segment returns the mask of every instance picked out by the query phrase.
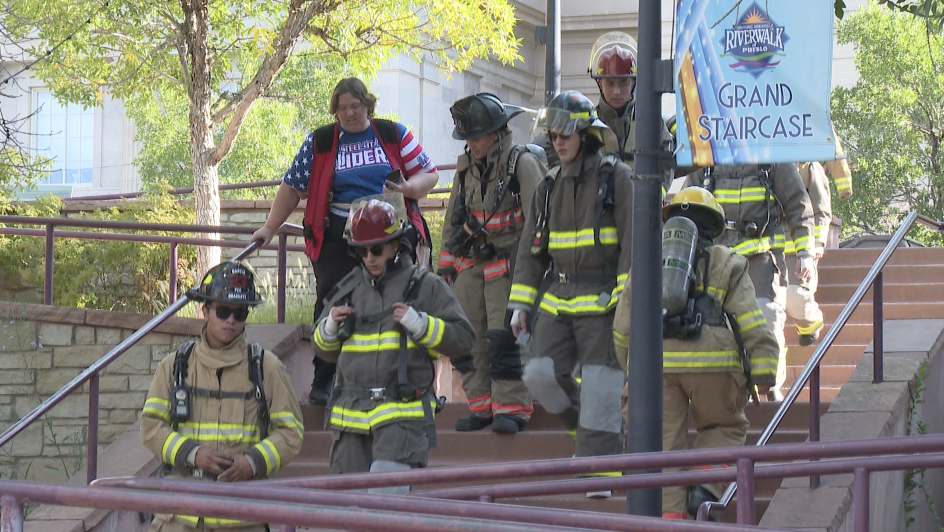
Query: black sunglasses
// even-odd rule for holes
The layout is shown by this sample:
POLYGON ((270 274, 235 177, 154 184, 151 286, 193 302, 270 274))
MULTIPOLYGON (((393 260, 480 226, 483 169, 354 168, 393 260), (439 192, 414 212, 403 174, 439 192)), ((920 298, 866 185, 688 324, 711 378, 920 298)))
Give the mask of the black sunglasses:
POLYGON ((558 138, 563 141, 565 141, 569 140, 572 135, 566 135, 560 134, 553 132, 549 132, 548 135, 549 138, 552 143, 557 141, 559 139, 558 138))
POLYGON ((368 253, 378 257, 382 255, 387 244, 385 243, 367 247, 357 248, 357 254, 361 257, 366 258, 368 255, 368 253))
POLYGON ((242 307, 234 308, 218 305, 214 305, 215 313, 220 320, 227 320, 231 315, 239 322, 245 322, 249 316, 250 310, 248 307, 242 307))

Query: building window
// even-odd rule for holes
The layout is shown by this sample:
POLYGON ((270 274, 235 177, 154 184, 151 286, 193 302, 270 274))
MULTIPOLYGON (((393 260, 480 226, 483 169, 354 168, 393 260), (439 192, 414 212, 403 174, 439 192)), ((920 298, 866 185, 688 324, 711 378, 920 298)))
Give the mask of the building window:
POLYGON ((33 97, 35 113, 33 117, 33 147, 36 154, 53 159, 51 171, 42 184, 92 184, 94 112, 93 108, 83 110, 80 105, 60 103, 49 91, 34 91, 33 97))

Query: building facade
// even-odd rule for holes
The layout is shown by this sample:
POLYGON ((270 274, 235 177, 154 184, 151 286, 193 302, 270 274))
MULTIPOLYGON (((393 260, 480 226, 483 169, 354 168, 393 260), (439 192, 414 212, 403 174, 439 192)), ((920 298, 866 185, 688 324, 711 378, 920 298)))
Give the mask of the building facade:
MULTIPOLYGON (((388 61, 370 84, 372 91, 379 96, 378 113, 394 112, 400 121, 407 125, 438 165, 453 164, 463 148, 463 143, 451 138, 452 121, 449 109, 456 99, 481 91, 496 93, 504 102, 536 109, 543 105, 545 50, 535 39, 536 28, 545 24, 545 4, 543 0, 511 0, 519 20, 514 33, 521 41, 521 60, 506 66, 497 61, 477 60, 468 70, 446 77, 430 59, 420 63, 402 55, 388 61)), ((120 101, 106 97, 101 107, 83 109, 79 106, 59 103, 39 81, 28 75, 20 75, 12 90, 5 91, 0 99, 0 110, 5 118, 30 116, 25 128, 23 142, 33 150, 56 158, 54 169, 39 189, 67 196, 82 196, 133 192, 140 189, 141 181, 133 162, 140 145, 134 141, 134 125, 127 117, 120 101)), ((596 101, 599 89, 587 73, 590 49, 596 38, 608 31, 619 30, 636 36, 638 28, 638 0, 561 0, 561 88, 579 90, 596 101)), ((831 86, 855 84, 857 77, 853 64, 854 52, 851 46, 835 46, 831 86)), ((674 1, 662 0, 662 57, 668 60, 672 47, 674 1)), ((514 118, 510 125, 519 143, 529 138, 532 114, 514 118)), ((662 114, 674 114, 674 96, 663 96, 662 114)), ((865 4, 864 0, 847 0, 849 14, 865 4)), ((23 65, 9 63, 2 65, 8 73, 17 71, 23 65)), ((451 172, 443 171, 441 184, 452 182, 451 172)), ((281 176, 258 176, 258 181, 276 179, 281 176)))

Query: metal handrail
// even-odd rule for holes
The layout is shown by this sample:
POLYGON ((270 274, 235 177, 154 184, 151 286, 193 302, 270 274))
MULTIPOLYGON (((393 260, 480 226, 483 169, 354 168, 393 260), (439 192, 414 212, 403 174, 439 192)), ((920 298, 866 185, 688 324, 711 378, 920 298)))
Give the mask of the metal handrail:
MULTIPOLYGON (((820 474, 835 474, 864 471, 856 481, 856 490, 869 481, 866 473, 910 469, 944 467, 944 435, 851 440, 842 442, 777 444, 763 447, 735 447, 610 456, 604 456, 412 470, 404 472, 351 474, 254 482, 250 485, 240 484, 196 483, 182 480, 130 477, 99 479, 92 484, 97 487, 130 488, 205 496, 252 497, 261 500, 348 507, 353 506, 369 510, 403 511, 447 516, 482 517, 544 525, 567 524, 612 530, 634 530, 632 516, 619 516, 591 513, 503 506, 462 506, 458 500, 491 502, 497 499, 569 494, 604 489, 641 489, 670 485, 723 482, 736 477, 741 480, 749 470, 753 479, 788 478, 820 474), (731 460, 737 456, 738 469, 719 469, 572 480, 557 480, 412 492, 412 498, 344 493, 339 490, 449 482, 462 482, 593 473, 604 470, 633 470, 704 465, 731 460), (755 462, 819 459, 840 458, 828 460, 769 465, 753 468, 755 462)), ((855 498, 856 511, 867 510, 868 496, 855 498)), ((739 524, 754 525, 753 517, 739 515, 739 524)), ((856 531, 867 531, 856 521, 856 531)), ((666 526, 676 521, 661 521, 666 526)))
MULTIPOLYGON (((0 435, 0 449, 28 426, 45 414, 71 393, 82 386, 85 382, 90 381, 89 400, 88 463, 87 474, 88 482, 94 480, 97 473, 97 432, 98 410, 98 373, 147 334, 177 312, 191 300, 185 293, 183 296, 113 348, 56 392, 14 423, 0 435)), ((262 242, 255 239, 232 259, 240 260, 256 250, 262 242)))
MULTIPOLYGON (((920 215, 915 211, 911 211, 891 238, 835 321, 829 329, 798 377, 755 444, 757 446, 764 446, 784 418, 786 412, 795 401, 799 393, 813 375, 815 381, 810 387, 810 401, 811 441, 818 441, 819 414, 818 410, 819 396, 819 364, 829 348, 876 279, 892 254, 920 215)), ((731 483, 718 502, 706 502, 699 510, 699 517, 707 518, 707 513, 723 510, 729 504, 737 490, 737 484, 731 483)), ((877 359, 873 364, 873 372, 879 375, 881 371, 881 332, 879 330, 872 352, 877 359)), ((873 309, 882 307, 880 299, 876 298, 873 302, 873 309)), ((873 323, 873 329, 880 330, 883 323, 873 323)), ((934 221, 922 216, 922 223, 927 220, 936 225, 934 221)), ((876 296, 881 292, 877 284, 876 296)), ((818 476, 816 481, 810 481, 818 485, 818 476)))

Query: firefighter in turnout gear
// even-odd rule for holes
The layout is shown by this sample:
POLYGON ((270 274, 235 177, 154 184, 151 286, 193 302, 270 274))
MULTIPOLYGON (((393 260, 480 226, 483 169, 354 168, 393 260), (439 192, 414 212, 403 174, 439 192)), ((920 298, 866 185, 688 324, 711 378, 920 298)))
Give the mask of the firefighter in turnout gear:
POLYGON ((490 424, 495 433, 516 433, 526 425, 533 411, 530 395, 521 379, 522 364, 518 346, 511 332, 507 307, 511 281, 511 264, 524 224, 524 212, 529 209, 534 190, 545 174, 546 168, 528 147, 514 144, 507 122, 522 111, 519 107, 504 104, 493 94, 481 93, 458 100, 450 109, 456 126, 452 137, 466 141, 465 152, 459 156, 452 192, 445 217, 438 272, 451 286, 476 331, 476 342, 470 354, 450 360, 461 374, 463 387, 469 400, 470 416, 456 421, 456 431, 480 431, 490 424))
MULTIPOLYGON (((588 73, 597 84, 600 94, 600 99, 596 109, 598 118, 615 134, 605 141, 604 153, 617 153, 626 164, 633 166, 635 143, 635 94, 637 63, 637 42, 626 33, 615 31, 606 33, 598 38, 591 49, 588 73)), ((551 143, 545 133, 540 132, 534 139, 545 148, 551 165, 557 164, 558 158, 551 143)), ((661 135, 663 148, 670 154, 674 143, 673 138, 663 122, 661 135)), ((672 180, 672 171, 667 169, 663 187, 666 191, 672 180)))
POLYGON ((729 247, 735 252, 748 258, 750 276, 765 319, 773 329, 781 349, 778 364, 776 382, 767 395, 769 400, 780 401, 783 397, 780 388, 786 379, 786 348, 784 334, 787 279, 784 251, 788 238, 794 242, 797 257, 796 272, 799 278, 808 280, 814 267, 813 214, 811 203, 795 165, 791 164, 711 166, 687 176, 685 186, 701 186, 712 192, 724 209, 726 217, 725 230, 715 239, 715 243, 729 247))
MULTIPOLYGON (((559 417, 568 430, 576 430, 576 457, 622 453, 620 399, 625 376, 615 355, 611 333, 613 314, 630 266, 632 202, 631 169, 614 155, 603 155, 604 134, 610 130, 598 120, 592 102, 577 91, 566 91, 555 97, 539 114, 540 126, 546 129, 562 163, 551 169, 536 191, 526 218, 523 245, 519 246, 508 308, 513 311, 512 330, 520 342, 530 333, 529 357, 522 376, 532 395, 547 411, 559 417), (582 382, 579 389, 571 373, 579 362, 582 382)), ((592 495, 609 496, 609 491, 592 495)))
MULTIPOLYGON (((244 327, 251 307, 259 304, 251 268, 246 264, 227 261, 211 269, 198 287, 188 292, 189 298, 203 303, 205 325, 198 342, 186 342, 160 362, 150 387, 142 414, 140 432, 142 443, 163 462, 162 477, 223 482, 233 482, 267 478, 284 466, 300 452, 304 429, 298 400, 284 367, 276 355, 246 341, 244 327)), ((265 525, 229 519, 180 515, 157 514, 151 525, 151 531, 173 532, 197 529, 257 532, 267 530, 265 525)))
POLYGON ((832 215, 829 182, 822 164, 816 162, 809 162, 796 165, 812 205, 814 220, 814 266, 809 277, 805 279, 799 278, 791 268, 795 269, 796 255, 793 241, 787 241, 785 250, 787 269, 789 276, 789 285, 787 289, 785 310, 787 315, 793 319, 797 328, 799 346, 808 346, 815 343, 824 324, 823 314, 815 299, 818 279, 818 262, 825 252, 832 215))
MULTIPOLYGON (((330 401, 328 418, 334 437, 330 453, 330 472, 335 474, 408 470, 427 466, 430 447, 436 446, 433 413, 439 405, 433 389, 434 374, 433 360, 441 356, 456 357, 467 355, 474 343, 474 331, 454 295, 442 279, 413 264, 410 255, 413 228, 405 223, 405 209, 376 198, 354 203, 347 233, 348 243, 360 260, 360 267, 348 274, 326 298, 325 311, 317 323, 313 339, 316 355, 337 363, 337 382, 330 401)), ((370 489, 371 493, 406 494, 409 486, 370 489)))
MULTIPOLYGON (((725 227, 725 212, 708 190, 690 186, 680 191, 663 210, 665 225, 663 252, 663 317, 664 323, 663 366, 663 451, 688 449, 689 408, 698 434, 691 449, 737 446, 745 443, 749 422, 744 412, 750 388, 756 385, 763 393, 774 384, 779 345, 758 304, 748 270, 748 260, 725 246, 711 243, 725 227)), ((683 519, 696 513, 702 502, 719 500, 726 483, 708 485, 663 487, 662 517, 683 519)), ((630 320, 629 287, 628 283, 614 318, 614 338, 620 358, 625 359, 629 338, 630 320)))
POLYGON ((836 160, 832 161, 827 161, 823 163, 824 168, 835 185, 840 199, 844 201, 850 199, 853 194, 853 187, 851 169, 848 162, 848 158, 843 149, 839 138, 834 129, 833 132, 836 144, 836 160))

